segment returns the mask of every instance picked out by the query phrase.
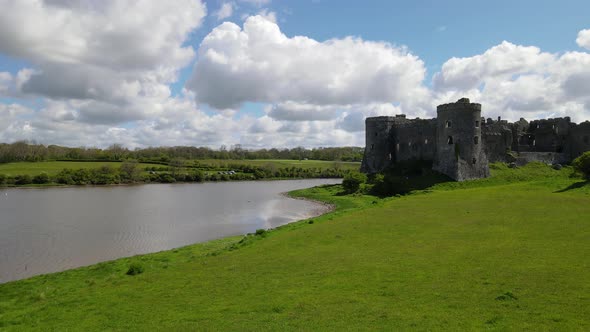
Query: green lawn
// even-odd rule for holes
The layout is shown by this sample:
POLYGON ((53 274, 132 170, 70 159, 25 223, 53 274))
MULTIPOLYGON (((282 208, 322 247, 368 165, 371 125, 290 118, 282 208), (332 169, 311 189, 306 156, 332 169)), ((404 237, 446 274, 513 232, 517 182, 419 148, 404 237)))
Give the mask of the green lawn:
POLYGON ((203 164, 214 165, 223 167, 232 164, 243 164, 255 166, 269 166, 279 168, 295 167, 307 169, 310 168, 319 168, 323 169, 330 168, 340 168, 344 170, 360 170, 360 162, 323 161, 319 160, 274 160, 276 159, 268 160, 229 160, 207 159, 205 160, 197 160, 196 162, 203 164))
MULTIPOLYGON (((89 169, 98 168, 105 165, 109 165, 113 167, 117 168, 122 164, 119 162, 87 162, 65 161, 45 161, 43 162, 17 162, 0 164, 0 173, 8 176, 21 175, 30 175, 32 176, 40 174, 44 172, 50 175, 54 175, 63 169, 89 169)), ((139 167, 150 167, 152 166, 161 167, 164 165, 152 164, 140 164, 139 167)))
POLYGON ((406 196, 383 199, 360 195, 342 195, 339 185, 297 191, 294 195, 327 201, 337 206, 336 211, 317 218, 288 225, 261 236, 234 237, 160 253, 136 257, 0 285, 0 329, 11 330, 305 330, 475 330, 590 331, 590 184, 571 177, 569 167, 558 172, 540 164, 514 170, 499 166, 492 168, 494 178, 463 183, 441 183, 428 190, 406 196), (145 268, 145 273, 135 276, 124 275, 131 261, 139 263, 145 268))

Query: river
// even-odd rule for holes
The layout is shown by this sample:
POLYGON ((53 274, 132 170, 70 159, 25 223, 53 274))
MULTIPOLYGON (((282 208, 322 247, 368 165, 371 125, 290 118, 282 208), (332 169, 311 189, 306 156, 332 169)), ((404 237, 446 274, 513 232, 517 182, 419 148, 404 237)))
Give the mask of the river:
POLYGON ((152 184, 132 186, 82 187, 25 189, 0 189, 0 283, 134 255, 160 251, 218 238, 249 233, 261 228, 271 228, 318 215, 325 211, 325 206, 312 202, 287 198, 280 193, 325 184, 341 183, 338 179, 304 180, 232 182, 177 184, 152 184))

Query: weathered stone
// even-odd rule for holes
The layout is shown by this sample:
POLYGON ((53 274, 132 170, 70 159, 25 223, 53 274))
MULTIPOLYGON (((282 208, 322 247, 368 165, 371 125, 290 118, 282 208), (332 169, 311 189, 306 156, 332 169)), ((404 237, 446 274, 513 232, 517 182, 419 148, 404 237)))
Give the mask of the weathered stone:
POLYGON ((489 176, 488 162, 507 162, 516 166, 525 164, 532 161, 538 161, 550 164, 561 164, 569 162, 586 151, 590 151, 590 122, 587 121, 578 125, 572 123, 569 117, 537 120, 528 122, 523 118, 513 124, 498 117, 497 121, 481 118, 481 104, 473 103, 467 98, 461 98, 455 103, 444 104, 437 107, 437 119, 408 119, 404 114, 393 117, 372 117, 366 119, 366 145, 361 170, 368 173, 376 173, 395 163, 408 160, 423 160, 433 162, 433 169, 460 181, 489 176))
POLYGON ((562 165, 558 163, 556 164, 555 164, 551 167, 556 170, 560 170, 562 169, 562 165))

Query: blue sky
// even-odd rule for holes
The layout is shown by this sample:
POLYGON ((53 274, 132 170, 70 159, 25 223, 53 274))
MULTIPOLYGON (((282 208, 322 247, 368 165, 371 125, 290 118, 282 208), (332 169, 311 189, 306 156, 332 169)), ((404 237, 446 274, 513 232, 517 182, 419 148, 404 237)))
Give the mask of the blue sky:
POLYGON ((402 113, 423 117, 434 116, 435 105, 465 96, 482 103, 491 118, 500 115, 509 119, 568 115, 578 122, 590 118, 590 96, 579 92, 590 83, 590 20, 590 1, 447 1, 209 0, 181 0, 137 6, 109 1, 0 0, 4 12, 0 16, 0 141, 33 140, 48 144, 107 146, 116 142, 131 147, 155 145, 190 145, 215 147, 236 144, 254 148, 265 147, 363 145, 363 119, 368 116, 402 113))

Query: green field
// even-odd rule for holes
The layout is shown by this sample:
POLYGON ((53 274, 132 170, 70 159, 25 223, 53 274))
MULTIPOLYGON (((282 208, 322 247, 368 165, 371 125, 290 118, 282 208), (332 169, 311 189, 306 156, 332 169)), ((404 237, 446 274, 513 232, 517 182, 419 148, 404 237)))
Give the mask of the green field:
POLYGON ((310 221, 300 221, 258 236, 234 237, 159 253, 114 261, 83 268, 0 285, 0 329, 9 330, 304 330, 443 330, 590 331, 590 184, 570 175, 571 169, 554 170, 545 165, 533 164, 516 170, 497 165, 492 170, 493 178, 462 183, 440 183, 427 190, 405 196, 382 199, 364 195, 342 195, 339 185, 297 191, 293 195, 323 200, 336 205, 336 211, 310 221), (130 277, 125 274, 131 261, 145 268, 142 274, 130 277))
MULTIPOLYGON (((83 168, 87 169, 98 168, 105 165, 110 165, 117 168, 121 163, 119 162, 89 162, 67 161, 47 161, 45 162, 19 162, 0 164, 0 173, 8 176, 21 175, 29 175, 33 176, 44 172, 50 175, 55 175, 64 168, 71 169, 78 169, 83 168)), ((328 161, 306 160, 299 161, 295 160, 222 160, 209 159, 196 161, 197 164, 224 167, 233 164, 243 164, 255 166, 268 166, 276 168, 298 167, 303 168, 319 168, 323 169, 336 167, 345 170, 358 170, 361 164, 357 162, 340 162, 328 161)), ((139 167, 165 167, 165 165, 157 164, 141 163, 139 167)), ((188 166, 192 163, 188 161, 188 166)))
MULTIPOLYGON (((30 175, 32 176, 40 174, 44 172, 50 175, 54 175, 64 169, 92 169, 107 165, 117 168, 122 164, 119 162, 88 162, 66 161, 47 161, 43 162, 17 162, 0 164, 0 173, 8 176, 21 175, 30 175)), ((162 165, 156 164, 145 164, 141 163, 139 167, 149 167, 153 166, 158 167, 162 167, 162 165)))
POLYGON ((345 170, 354 170, 358 171, 360 168, 360 162, 323 161, 319 160, 281 160, 277 159, 261 160, 234 160, 212 159, 206 159, 204 160, 197 160, 196 163, 200 164, 213 165, 223 167, 233 164, 243 164, 255 166, 267 166, 279 168, 295 167, 307 169, 310 168, 319 168, 323 169, 330 168, 339 168, 345 170))

